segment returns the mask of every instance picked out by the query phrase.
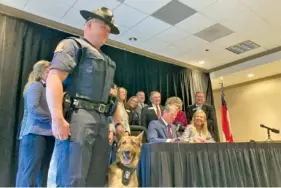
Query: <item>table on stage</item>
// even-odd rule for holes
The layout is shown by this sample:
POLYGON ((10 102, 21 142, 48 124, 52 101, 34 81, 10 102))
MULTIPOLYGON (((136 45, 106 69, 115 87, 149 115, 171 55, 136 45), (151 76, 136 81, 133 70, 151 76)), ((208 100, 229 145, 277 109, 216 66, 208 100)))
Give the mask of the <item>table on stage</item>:
POLYGON ((218 186, 223 187, 230 186, 234 187, 239 186, 247 186, 256 187, 261 186, 266 187, 281 186, 281 143, 223 143, 201 144, 182 144, 160 143, 158 144, 144 144, 142 150, 141 159, 139 164, 138 173, 140 186, 145 187, 189 187, 194 186, 201 187, 218 186))

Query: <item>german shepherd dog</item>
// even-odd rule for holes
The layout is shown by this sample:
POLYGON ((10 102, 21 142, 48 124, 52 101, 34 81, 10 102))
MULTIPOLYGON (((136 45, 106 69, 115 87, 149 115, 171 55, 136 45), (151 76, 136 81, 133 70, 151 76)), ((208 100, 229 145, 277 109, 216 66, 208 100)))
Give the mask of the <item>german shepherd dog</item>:
POLYGON ((136 136, 122 136, 119 141, 117 145, 117 154, 116 161, 110 165, 108 175, 108 187, 138 187, 138 182, 136 169, 138 165, 140 155, 143 136, 143 132, 136 136))

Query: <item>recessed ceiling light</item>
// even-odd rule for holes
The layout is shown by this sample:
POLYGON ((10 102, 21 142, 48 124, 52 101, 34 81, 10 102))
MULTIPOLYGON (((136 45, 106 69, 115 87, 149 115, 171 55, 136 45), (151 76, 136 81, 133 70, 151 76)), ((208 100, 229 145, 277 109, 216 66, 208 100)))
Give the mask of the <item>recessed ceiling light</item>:
POLYGON ((202 60, 198 62, 200 63, 198 64, 204 64, 206 62, 202 60))
POLYGON ((254 77, 254 74, 252 73, 250 74, 248 74, 249 79, 250 78, 254 77))
POLYGON ((220 80, 223 81, 223 77, 220 77, 220 80))
POLYGON ((132 41, 137 41, 137 38, 135 37, 130 37, 129 40, 132 41))

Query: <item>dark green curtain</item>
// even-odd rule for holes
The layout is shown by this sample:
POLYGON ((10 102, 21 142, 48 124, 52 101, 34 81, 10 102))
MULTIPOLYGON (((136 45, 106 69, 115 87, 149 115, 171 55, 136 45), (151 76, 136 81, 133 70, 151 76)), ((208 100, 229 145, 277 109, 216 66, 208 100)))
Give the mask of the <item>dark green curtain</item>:
MULTIPOLYGON (((22 91, 34 63, 43 59, 51 61, 54 50, 59 41, 71 35, 30 22, 0 14, 0 112, 0 151, 2 152, 0 156, 0 186, 14 186, 17 166, 18 147, 17 136, 20 126, 23 110, 23 104, 22 91)), ((185 107, 191 103, 190 86, 193 85, 191 74, 191 70, 162 62, 108 46, 104 46, 103 51, 113 59, 117 63, 117 68, 115 78, 115 83, 119 86, 125 87, 128 91, 129 96, 135 95, 136 91, 143 90, 146 94, 148 99, 149 91, 158 90, 162 95, 162 104, 164 104, 167 97, 176 95, 183 99, 185 107)), ((206 79, 209 80, 209 75, 206 75, 206 79)))
POLYGON ((115 78, 117 85, 121 87, 125 87, 128 91, 128 96, 133 96, 139 91, 144 91, 146 95, 146 102, 150 103, 149 99, 149 95, 151 91, 160 91, 162 98, 162 104, 164 105, 167 98, 173 96, 178 96, 181 98, 186 98, 184 107, 191 103, 189 92, 190 94, 189 85, 189 78, 190 70, 185 68, 170 64, 158 61, 154 59, 149 58, 112 47, 106 46, 102 50, 111 57, 117 64, 117 68, 115 78))

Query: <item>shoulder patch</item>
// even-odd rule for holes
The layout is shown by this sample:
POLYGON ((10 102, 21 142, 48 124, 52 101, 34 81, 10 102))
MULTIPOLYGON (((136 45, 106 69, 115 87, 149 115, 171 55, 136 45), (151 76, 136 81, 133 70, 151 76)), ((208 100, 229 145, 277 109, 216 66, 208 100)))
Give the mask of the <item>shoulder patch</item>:
POLYGON ((59 52, 63 52, 66 48, 66 41, 64 40, 60 42, 57 46, 55 50, 55 53, 59 52))

